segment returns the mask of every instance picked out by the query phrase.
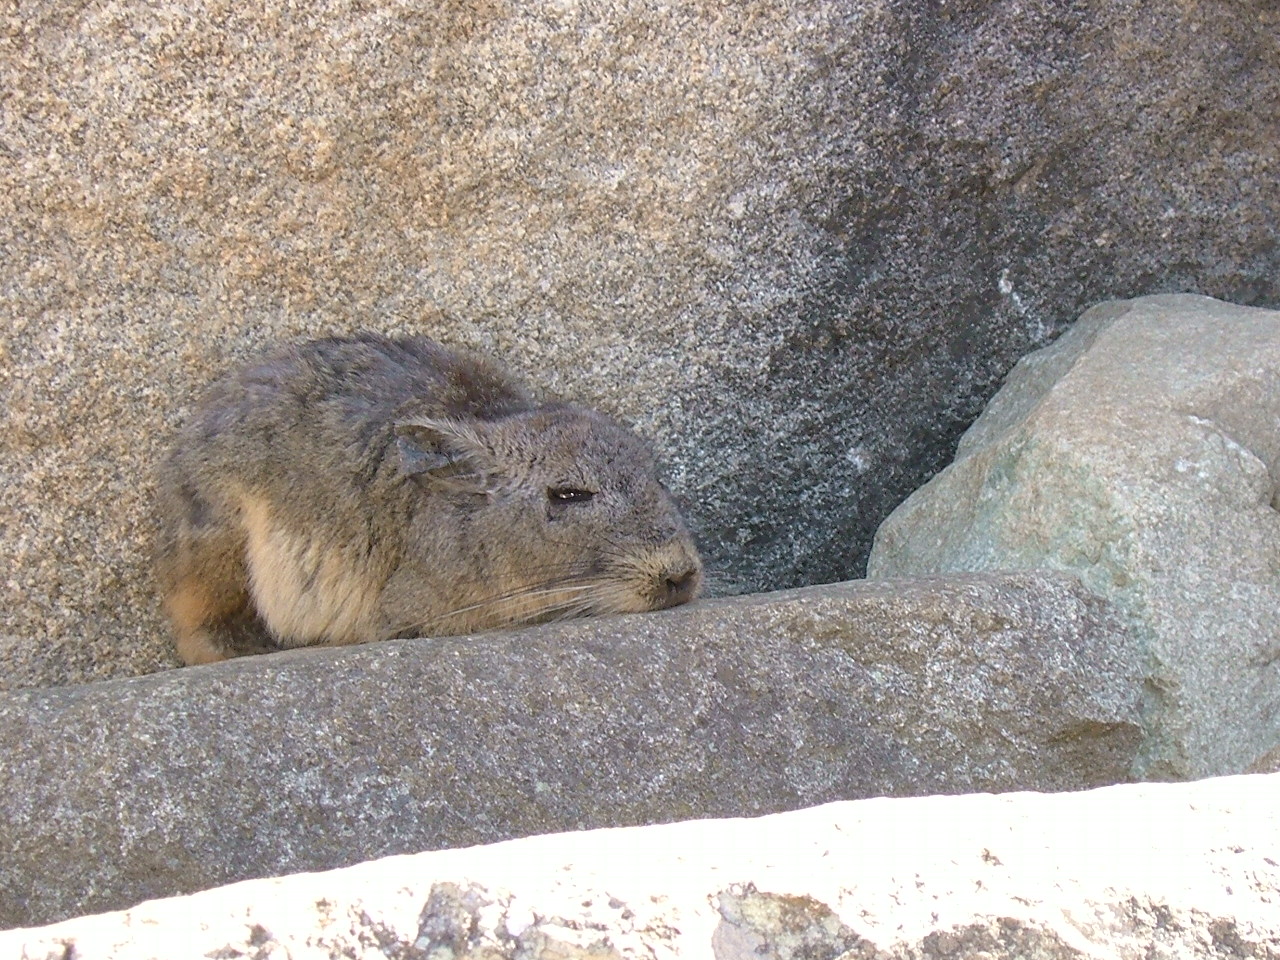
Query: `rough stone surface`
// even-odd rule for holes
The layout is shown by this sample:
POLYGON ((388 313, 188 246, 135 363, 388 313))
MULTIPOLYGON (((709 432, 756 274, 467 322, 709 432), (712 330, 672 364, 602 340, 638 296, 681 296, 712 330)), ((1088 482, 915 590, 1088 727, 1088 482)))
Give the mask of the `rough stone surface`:
POLYGON ((723 820, 528 838, 490 846, 391 858, 343 870, 250 882, 49 927, 0 933, 0 953, 32 960, 170 960, 175 957, 334 958, 611 960, 636 957, 689 960, 923 960, 952 957, 991 960, 1274 960, 1280 956, 1280 776, 1114 787, 1080 794, 935 797, 842 803, 752 820, 723 820))
POLYGON ((1277 745, 1250 765, 1246 772, 1263 774, 1280 773, 1280 745, 1277 745))
POLYGON ((546 831, 773 812, 864 796, 1019 789, 1064 790, 1124 780, 1139 746, 1137 663, 1106 609, 1069 578, 1017 575, 874 585, 860 583, 714 601, 663 613, 583 621, 506 634, 299 651, 98 684, 10 694, 0 700, 0 831, 0 924, 42 922, 239 879, 338 866, 393 853, 488 842, 546 831))
POLYGON ((146 573, 151 464, 202 383, 269 341, 363 327, 420 331, 499 354, 554 392, 597 403, 655 438, 727 589, 769 589, 859 576, 875 528, 896 504, 939 468, 1012 362, 1103 296, 1189 289, 1245 303, 1280 304, 1280 156, 1280 10, 1269 0, 1208 3, 1031 0, 849 3, 836 0, 468 2, 164 0, 33 1, 0 18, 0 452, 1 637, 9 636, 4 685, 35 685, 134 674, 172 664, 146 573))
POLYGON ((1053 568, 1075 572, 1092 589, 1113 599, 1148 658, 1146 715, 1152 731, 1137 772, 1145 777, 1187 777, 1239 772, 1280 741, 1280 321, 1280 312, 1238 307, 1199 297, 1155 297, 1100 305, 1089 312, 1053 346, 1026 358, 960 444, 955 462, 896 510, 877 534, 868 574, 874 578, 987 569, 1053 568))

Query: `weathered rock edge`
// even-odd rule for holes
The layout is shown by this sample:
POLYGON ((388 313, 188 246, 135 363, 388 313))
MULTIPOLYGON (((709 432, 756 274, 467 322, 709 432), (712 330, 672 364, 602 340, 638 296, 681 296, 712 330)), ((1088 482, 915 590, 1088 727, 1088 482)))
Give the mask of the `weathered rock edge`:
POLYGON ((1123 781, 1142 738, 1137 713, 1139 667, 1105 605, 1067 577, 1020 574, 871 584, 860 582, 709 602, 661 614, 582 621, 505 634, 300 651, 93 685, 16 693, 0 701, 0 837, 0 925, 41 923, 243 879, 347 865, 384 855, 474 844, 551 831, 766 813, 858 797, 1019 789, 1063 790, 1123 781))
POLYGON ((254 881, 38 929, 0 933, 0 954, 35 959, 120 960, 184 956, 326 958, 344 956, 514 958, 767 958, 838 957, 888 960, 981 955, 986 958, 1107 958, 1280 957, 1279 775, 1228 778, 1185 784, 1124 785, 1077 794, 1019 794, 863 800, 748 820, 705 821, 529 838, 483 847, 390 858, 339 871, 254 881))

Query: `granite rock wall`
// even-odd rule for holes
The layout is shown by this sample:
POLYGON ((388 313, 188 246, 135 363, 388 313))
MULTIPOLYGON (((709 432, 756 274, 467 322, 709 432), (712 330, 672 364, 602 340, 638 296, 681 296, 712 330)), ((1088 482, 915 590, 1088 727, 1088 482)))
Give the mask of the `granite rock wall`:
POLYGON ((281 339, 362 328, 420 332, 497 353, 548 391, 602 405, 655 439, 726 591, 774 588, 859 576, 875 529, 897 503, 950 459, 953 444, 1018 356, 1052 338, 1088 304, 1108 296, 1188 289, 1243 303, 1279 304, 1280 13, 1272 2, 909 2, 609 0, 600 4, 474 0, 429 4, 107 0, 103 3, 27 2, 0 18, 0 540, 0 646, 7 687, 48 685, 145 672, 174 664, 147 575, 152 464, 201 386, 228 364, 281 339))

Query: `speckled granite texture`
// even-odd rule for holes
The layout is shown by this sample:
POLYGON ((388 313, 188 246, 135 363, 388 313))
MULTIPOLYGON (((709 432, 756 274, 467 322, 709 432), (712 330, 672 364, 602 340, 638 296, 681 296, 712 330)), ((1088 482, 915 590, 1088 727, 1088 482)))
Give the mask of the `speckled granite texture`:
POLYGON ((149 671, 172 663, 145 569, 151 464, 196 391, 225 365, 279 339, 366 327, 418 331, 497 353, 551 391, 596 403, 655 438, 728 589, 776 587, 859 575, 875 528, 895 504, 949 460, 953 443, 1018 356, 1048 340, 1092 301, 1183 288, 1245 303, 1279 304, 1280 13, 1272 2, 849 3, 824 0, 664 3, 652 0, 398 4, 96 1, 25 3, 0 16, 0 519, 3 685, 49 684, 149 671))
POLYGON ((1202 297, 1164 296, 1101 304, 1089 311, 1056 343, 1023 359, 959 445, 957 459, 899 507, 878 531, 868 569, 872 578, 883 579, 989 570, 1067 570, 1114 604, 1146 660, 1145 707, 1148 735, 1137 771, 1145 779, 1189 779, 1240 771, 1280 741, 1280 311, 1245 308, 1202 297))
POLYGON ((297 651, 96 684, 0 696, 0 926, 36 923, 240 879, 343 865, 386 854, 464 846, 547 831, 765 813, 846 798, 980 791, 1077 789, 1125 780, 1140 743, 1141 662, 1107 606, 1068 577, 1023 574, 827 586, 713 601, 656 614, 594 619, 493 635, 297 651))

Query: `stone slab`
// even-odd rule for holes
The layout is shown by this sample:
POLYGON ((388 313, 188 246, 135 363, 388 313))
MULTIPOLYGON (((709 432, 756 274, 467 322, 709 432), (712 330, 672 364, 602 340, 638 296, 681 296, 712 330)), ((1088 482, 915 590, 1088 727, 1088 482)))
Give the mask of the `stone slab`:
POLYGON ((1108 610, 1069 577, 981 576, 949 580, 846 584, 708 602, 657 614, 579 621, 505 634, 297 651, 90 685, 13 693, 0 699, 0 925, 33 924, 242 879, 341 866, 389 854, 477 844, 550 831, 768 813, 857 797, 1018 789, 1065 790, 1125 780, 1141 741, 1137 660, 1108 610))

